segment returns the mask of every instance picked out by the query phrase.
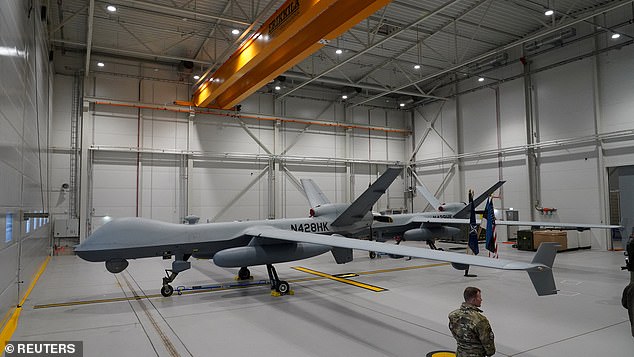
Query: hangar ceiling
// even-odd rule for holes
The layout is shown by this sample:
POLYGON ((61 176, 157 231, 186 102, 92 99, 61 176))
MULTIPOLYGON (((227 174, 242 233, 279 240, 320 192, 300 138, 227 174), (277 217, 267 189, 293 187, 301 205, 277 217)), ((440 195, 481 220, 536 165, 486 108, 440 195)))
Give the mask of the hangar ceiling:
MULTIPOLYGON (((457 81, 476 80, 483 76, 488 84, 505 79, 490 73, 498 67, 519 62, 520 57, 545 48, 560 47, 582 36, 609 36, 618 32, 622 46, 631 43, 632 1, 606 0, 395 0, 292 68, 284 74, 281 89, 276 92, 271 84, 261 90, 274 91, 278 98, 297 95, 304 89, 328 89, 332 93, 346 90, 356 96, 348 101, 348 105, 394 105, 404 98, 412 105, 447 98, 449 86, 457 81), (608 15, 619 14, 620 21, 607 21, 608 15), (544 14, 547 9, 555 10, 551 17, 544 14), (585 32, 570 29, 581 27, 585 32)), ((145 63, 169 64, 183 74, 182 80, 195 84, 194 75, 217 69, 249 35, 253 33, 283 4, 285 0, 93 0, 59 0, 50 2, 49 21, 50 42, 57 55, 75 57, 80 65, 75 66, 74 71, 100 71, 90 59, 99 58, 128 59, 145 63), (107 11, 108 5, 115 5, 116 12, 107 11)))

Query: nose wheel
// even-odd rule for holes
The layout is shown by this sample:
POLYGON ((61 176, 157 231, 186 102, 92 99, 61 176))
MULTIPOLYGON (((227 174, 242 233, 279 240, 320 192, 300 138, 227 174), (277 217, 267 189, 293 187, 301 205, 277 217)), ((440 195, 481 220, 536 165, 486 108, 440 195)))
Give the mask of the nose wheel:
POLYGON ((172 270, 167 270, 166 268, 166 274, 167 276, 163 278, 163 284, 161 289, 161 293, 163 297, 168 297, 172 295, 174 290, 170 283, 175 279, 178 274, 178 273, 173 272, 172 270))
POLYGON ((187 261, 191 255, 187 254, 180 254, 176 255, 176 259, 172 262, 172 269, 165 269, 166 277, 163 277, 163 284, 161 289, 161 293, 163 297, 168 297, 172 295, 174 290, 170 283, 174 281, 178 274, 183 271, 190 269, 191 263, 187 261))
POLYGON ((172 286, 168 284, 166 284, 161 288, 161 292, 162 296, 167 297, 171 296, 172 295, 174 290, 172 286))

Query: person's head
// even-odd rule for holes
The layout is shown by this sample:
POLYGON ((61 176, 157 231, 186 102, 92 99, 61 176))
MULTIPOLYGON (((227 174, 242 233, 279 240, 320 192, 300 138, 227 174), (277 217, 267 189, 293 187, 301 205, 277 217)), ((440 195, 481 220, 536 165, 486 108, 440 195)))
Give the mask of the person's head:
POLYGON ((479 288, 473 287, 466 287, 463 294, 465 302, 475 306, 480 307, 482 302, 481 291, 479 288))

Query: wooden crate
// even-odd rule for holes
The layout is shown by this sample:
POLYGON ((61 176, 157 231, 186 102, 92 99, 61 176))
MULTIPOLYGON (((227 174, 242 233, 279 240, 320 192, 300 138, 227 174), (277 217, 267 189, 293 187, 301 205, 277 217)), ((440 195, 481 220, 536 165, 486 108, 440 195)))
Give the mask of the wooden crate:
POLYGON ((533 232, 533 248, 538 249, 539 245, 543 242, 554 242, 559 243, 558 251, 567 250, 567 234, 565 231, 553 230, 537 230, 533 232))

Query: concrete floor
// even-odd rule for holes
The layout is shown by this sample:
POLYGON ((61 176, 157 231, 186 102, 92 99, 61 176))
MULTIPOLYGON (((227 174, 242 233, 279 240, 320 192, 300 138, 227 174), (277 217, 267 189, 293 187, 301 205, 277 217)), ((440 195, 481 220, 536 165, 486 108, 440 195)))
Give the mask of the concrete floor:
MULTIPOLYGON (((463 288, 470 285, 483 289, 483 308, 493 327, 499 356, 633 356, 634 346, 626 311, 620 304, 621 291, 630 279, 628 273, 620 270, 624 253, 584 250, 559 253, 556 259, 554 272, 560 294, 538 298, 525 272, 509 272, 473 267, 476 278, 464 278, 461 272, 421 259, 392 259, 386 256, 371 261, 365 252, 355 252, 355 262, 338 266, 330 254, 310 259, 276 266, 280 277, 289 281, 296 295, 279 297, 270 296, 268 285, 176 295, 168 298, 158 296, 164 269, 171 263, 158 258, 133 261, 125 272, 115 275, 108 273, 103 264, 85 262, 73 256, 54 257, 24 306, 13 340, 80 340, 84 342, 84 356, 270 356, 424 356, 430 351, 455 349, 455 343, 447 326, 447 314, 461 304, 463 288), (354 272, 361 274, 353 280, 389 289, 380 293, 295 271, 292 266, 301 266, 330 274, 354 272), (75 301, 93 301, 89 303, 47 307, 41 305, 75 301), (100 302, 92 300, 134 297, 142 298, 100 302), (414 269, 380 272, 380 269, 419 267, 414 269)), ((172 285, 194 285, 231 282, 237 270, 219 268, 208 261, 194 260, 191 269, 181 274, 172 285)), ((517 251, 508 245, 500 245, 500 256, 505 259, 530 260, 534 253, 517 251)), ((255 280, 267 278, 265 267, 251 267, 255 280)))

